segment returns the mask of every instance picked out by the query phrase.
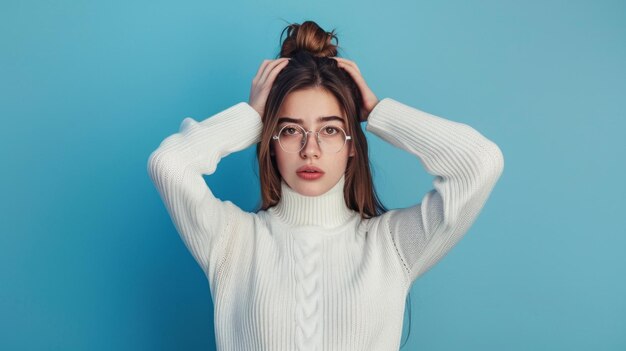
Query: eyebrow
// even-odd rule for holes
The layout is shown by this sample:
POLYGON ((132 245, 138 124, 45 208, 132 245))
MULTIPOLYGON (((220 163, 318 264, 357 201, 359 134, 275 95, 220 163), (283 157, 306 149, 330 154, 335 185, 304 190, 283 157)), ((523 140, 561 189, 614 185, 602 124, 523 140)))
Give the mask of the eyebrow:
MULTIPOLYGON (((319 122, 333 121, 337 121, 344 122, 344 118, 337 116, 326 116, 324 117, 320 117, 316 120, 319 122)), ((296 119, 289 117, 283 117, 279 118, 278 123, 279 124, 286 122, 301 124, 302 124, 303 120, 301 119, 296 119)))

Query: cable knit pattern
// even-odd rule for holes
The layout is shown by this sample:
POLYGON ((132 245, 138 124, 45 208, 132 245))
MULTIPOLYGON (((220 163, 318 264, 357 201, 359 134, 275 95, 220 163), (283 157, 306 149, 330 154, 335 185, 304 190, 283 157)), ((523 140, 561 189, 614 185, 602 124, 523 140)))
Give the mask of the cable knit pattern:
POLYGON ((384 140, 416 156, 434 179, 432 188, 414 206, 392 210, 371 219, 363 219, 346 205, 343 195, 344 177, 326 193, 315 197, 303 196, 281 181, 282 200, 274 207, 254 213, 244 211, 231 202, 215 198, 202 176, 213 174, 222 158, 260 142, 262 122, 257 112, 243 101, 199 122, 189 117, 183 120, 178 131, 164 139, 148 160, 148 171, 181 238, 206 275, 215 308, 214 321, 217 348, 221 351, 247 350, 399 350, 406 296, 414 281, 444 257, 469 230, 481 211, 503 170, 504 160, 499 147, 470 126, 433 115, 386 97, 378 103, 368 117, 367 129, 384 140))
POLYGON ((296 350, 301 351, 315 351, 320 350, 319 346, 319 341, 321 341, 322 329, 320 313, 322 312, 321 307, 322 300, 321 273, 321 252, 319 239, 309 240, 305 240, 301 237, 296 243, 294 249, 295 255, 294 255, 296 270, 296 301, 297 305, 296 318, 296 350))

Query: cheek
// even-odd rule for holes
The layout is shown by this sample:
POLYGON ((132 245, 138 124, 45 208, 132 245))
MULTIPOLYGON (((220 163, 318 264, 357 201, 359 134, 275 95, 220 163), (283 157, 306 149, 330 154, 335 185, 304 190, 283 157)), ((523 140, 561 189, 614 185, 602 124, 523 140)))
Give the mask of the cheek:
POLYGON ((275 155, 276 163, 282 174, 283 172, 288 170, 292 161, 289 155, 283 152, 279 151, 277 151, 275 155))
POLYGON ((341 173, 345 172, 346 167, 349 160, 349 152, 347 151, 343 151, 333 157, 333 158, 330 162, 330 164, 336 172, 341 173))

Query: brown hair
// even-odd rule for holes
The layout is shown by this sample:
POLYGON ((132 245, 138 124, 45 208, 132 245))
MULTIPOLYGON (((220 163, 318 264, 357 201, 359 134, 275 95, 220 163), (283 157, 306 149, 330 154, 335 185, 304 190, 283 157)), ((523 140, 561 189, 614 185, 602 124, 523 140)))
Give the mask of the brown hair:
POLYGON ((338 40, 335 31, 327 32, 313 21, 306 21, 301 24, 291 23, 281 32, 281 40, 286 29, 288 34, 282 45, 278 57, 291 57, 290 61, 276 77, 267 98, 263 115, 263 126, 260 141, 256 149, 260 176, 261 196, 260 210, 265 210, 277 204, 281 197, 281 178, 275 159, 272 155, 273 146, 270 139, 276 128, 279 108, 288 94, 297 90, 312 88, 322 88, 335 96, 347 117, 346 131, 352 138, 355 155, 349 158, 345 173, 344 196, 347 206, 360 214, 362 218, 371 218, 387 211, 375 192, 370 169, 367 140, 361 128, 359 118, 361 114, 362 98, 358 87, 348 72, 338 67, 337 61, 328 57, 337 56, 338 40), (334 37, 337 44, 331 43, 334 37))

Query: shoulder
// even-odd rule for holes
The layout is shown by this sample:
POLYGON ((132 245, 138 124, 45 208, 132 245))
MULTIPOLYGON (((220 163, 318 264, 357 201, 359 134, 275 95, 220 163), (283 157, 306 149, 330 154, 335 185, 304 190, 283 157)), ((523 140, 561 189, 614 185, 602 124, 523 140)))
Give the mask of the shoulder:
POLYGON ((387 231, 388 226, 387 225, 390 214, 391 211, 387 211, 383 213, 369 218, 360 218, 358 225, 359 232, 363 231, 369 234, 375 234, 387 231))

